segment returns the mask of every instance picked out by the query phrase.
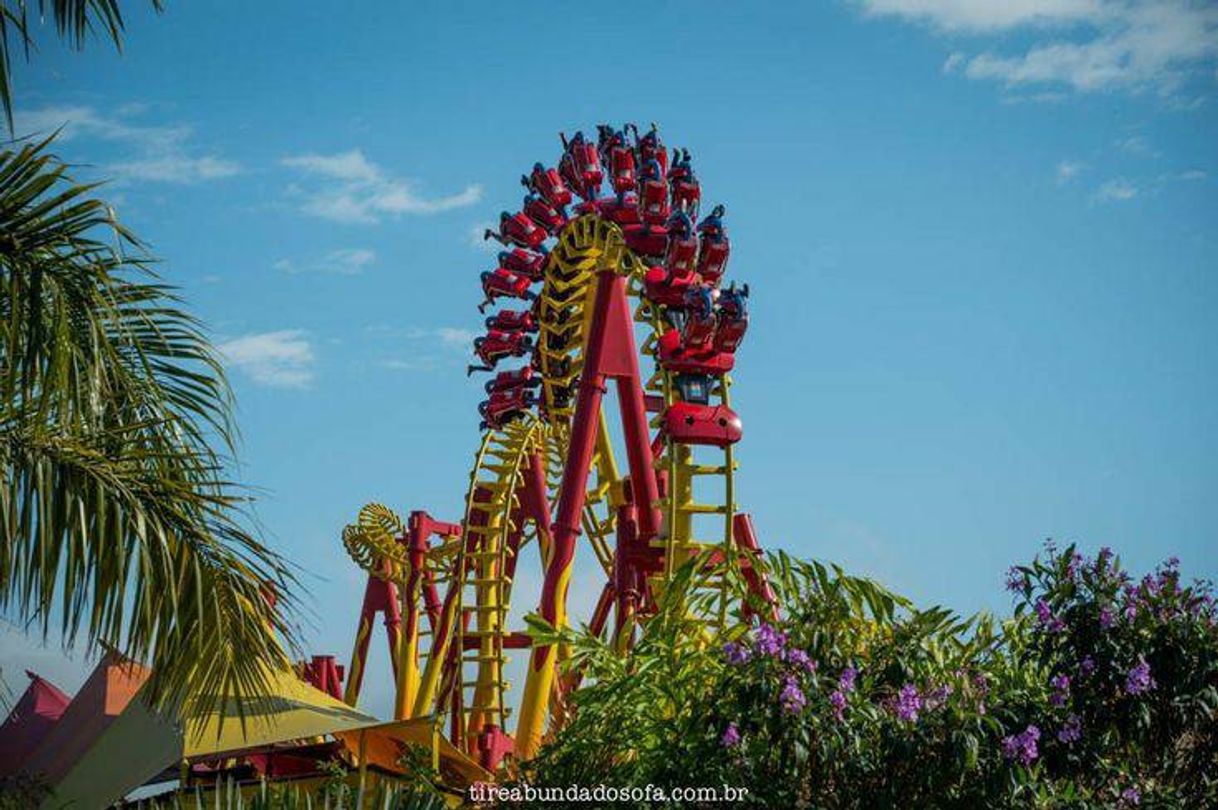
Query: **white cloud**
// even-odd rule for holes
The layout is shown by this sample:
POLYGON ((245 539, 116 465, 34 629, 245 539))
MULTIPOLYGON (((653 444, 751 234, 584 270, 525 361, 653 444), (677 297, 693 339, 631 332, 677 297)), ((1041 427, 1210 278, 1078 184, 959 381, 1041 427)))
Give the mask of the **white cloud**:
POLYGON ((458 347, 464 350, 469 347, 472 342, 477 336, 475 332, 465 329, 446 327, 442 327, 436 330, 443 345, 451 347, 458 347))
POLYGON ((1138 195, 1138 188, 1124 177, 1117 177, 1103 183, 1095 192, 1094 199, 1100 202, 1121 202, 1130 200, 1138 195))
POLYGON ((971 56, 955 51, 944 65, 944 70, 961 72, 970 79, 999 81, 1009 88, 1024 86, 1065 86, 1080 91, 1152 89, 1170 96, 1190 79, 1212 80, 1218 51, 1218 5, 1180 0, 857 0, 867 15, 893 17, 927 25, 951 35, 978 38, 1018 30, 1032 33, 1032 42, 1016 53, 987 51, 971 56))
POLYGON ((866 13, 876 16, 894 16, 931 25, 947 31, 994 31, 1027 24, 1059 24, 1088 18, 1100 12, 1103 4, 1098 0, 860 0, 866 13))
POLYGON ((363 273, 366 268, 375 262, 377 255, 373 250, 365 248, 346 248, 332 251, 316 259, 301 264, 288 259, 280 259, 273 264, 274 268, 290 274, 311 273, 318 273, 344 275, 357 275, 363 273))
POLYGON ((1114 143, 1117 149, 1130 154, 1149 157, 1157 157, 1159 153, 1151 147, 1145 137, 1140 135, 1136 135, 1128 137, 1117 139, 1114 143))
POLYGON ((1076 161, 1062 160, 1057 164, 1056 171, 1056 177, 1059 185, 1063 185, 1070 182, 1075 179, 1080 172, 1085 168, 1085 164, 1076 161))
POLYGON ((1177 177, 1177 179, 1185 181, 1198 181, 1206 179, 1209 175, 1204 170, 1192 169, 1180 173, 1177 177))
POLYGON ((402 371, 432 371, 444 367, 453 368, 454 355, 468 355, 472 341, 480 334, 468 329, 448 326, 436 327, 402 326, 383 324, 372 324, 365 327, 364 331, 378 340, 392 344, 396 350, 407 349, 404 355, 395 355, 380 361, 379 365, 385 368, 402 371))
POLYGON ((488 221, 481 221, 470 226, 467 232, 467 241, 469 246, 481 252, 495 253, 503 249, 499 242, 483 238, 487 229, 496 230, 496 225, 488 221))
POLYGON ((191 127, 140 124, 131 122, 130 117, 145 113, 141 105, 123 105, 112 115, 101 114, 91 106, 54 106, 16 113, 15 130, 22 135, 44 135, 59 130, 59 141, 84 140, 105 141, 120 144, 129 152, 129 157, 100 165, 105 171, 120 180, 128 180, 188 184, 233 176, 243 171, 239 164, 216 155, 196 154, 189 143, 193 133, 191 127))
POLYGON ((314 357, 310 343, 303 330, 293 329, 244 335, 222 343, 217 347, 226 360, 259 384, 272 387, 297 388, 306 387, 313 379, 314 357))
POLYGON ((388 176, 379 166, 369 161, 359 149, 330 155, 306 154, 284 158, 281 162, 284 166, 296 169, 315 182, 308 187, 294 186, 289 189, 290 194, 298 199, 301 210, 310 215, 339 222, 373 224, 386 215, 394 216, 407 214, 422 215, 433 214, 473 204, 482 198, 482 186, 473 183, 453 195, 429 198, 418 195, 412 182, 388 176))

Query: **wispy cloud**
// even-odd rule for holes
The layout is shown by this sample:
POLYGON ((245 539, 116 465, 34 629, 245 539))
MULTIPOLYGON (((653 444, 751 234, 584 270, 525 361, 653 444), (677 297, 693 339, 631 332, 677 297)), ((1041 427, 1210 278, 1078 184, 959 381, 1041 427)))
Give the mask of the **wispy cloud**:
POLYGON ((480 221, 470 226, 467 232, 467 242, 469 246, 481 252, 494 253, 502 249, 502 246, 497 242, 483 238, 487 229, 495 230, 495 224, 488 221, 480 221))
POLYGON ((1148 141, 1144 136, 1137 135, 1120 138, 1113 142, 1117 149, 1128 154, 1145 157, 1158 157, 1159 153, 1151 147, 1148 141))
POLYGON ((1093 196, 1095 201, 1104 203, 1113 202, 1122 202, 1130 200, 1138 195, 1139 189, 1130 181, 1123 177, 1118 177, 1109 180, 1100 185, 1093 196))
POLYGON ((347 248, 331 251, 320 257, 302 262, 288 259, 281 259, 275 262, 273 268, 290 274, 315 273, 345 275, 357 275, 363 273, 366 268, 376 261, 376 252, 366 248, 347 248))
POLYGON ((1103 4, 1096 0, 860 0, 865 12, 877 16, 895 16, 932 25, 945 31, 993 32, 1021 25, 1036 24, 1060 24, 1088 19, 1100 12, 1103 4))
POLYGON ((188 184, 234 176, 242 171, 240 164, 214 154, 202 154, 192 143, 193 129, 183 125, 157 125, 137 123, 131 119, 146 112, 141 105, 124 105, 111 115, 104 114, 89 106, 53 106, 16 113, 15 131, 22 135, 44 135, 60 129, 59 140, 104 141, 119 145, 128 153, 125 157, 109 162, 99 162, 103 169, 118 180, 188 184))
POLYGON ((382 367, 402 371, 429 371, 453 364, 455 356, 468 354, 473 340, 478 336, 477 332, 465 328, 444 326, 436 327, 401 326, 384 324, 373 324, 365 327, 365 333, 382 343, 392 346, 381 351, 389 356, 379 362, 382 367))
POLYGON ((1085 164, 1077 161, 1065 160, 1060 160, 1056 167, 1056 178, 1059 185, 1064 185, 1074 180, 1085 167, 1085 164))
POLYGON ((305 178, 304 185, 297 184, 289 188, 289 194, 297 200, 300 210, 313 216, 340 222, 369 224, 378 223, 383 216, 428 215, 467 206, 481 200, 483 187, 473 183, 455 194, 431 198, 419 194, 413 182, 393 177, 371 161, 359 149, 335 154, 305 154, 287 157, 281 161, 282 165, 299 171, 305 178))
POLYGON ((1180 0, 915 0, 855 0, 869 16, 893 17, 925 25, 956 38, 1003 37, 1000 43, 1010 42, 1009 32, 1023 32, 1028 45, 1013 51, 986 50, 972 55, 955 52, 944 65, 944 70, 961 73, 971 79, 998 81, 1008 88, 1062 85, 1080 92, 1112 90, 1153 90, 1171 96, 1192 78, 1212 79, 1218 52, 1218 5, 1180 0))
POLYGON ((245 374, 257 384, 273 387, 290 388, 304 388, 313 380, 314 357, 311 345, 304 330, 293 329, 244 335, 221 343, 218 348, 225 360, 245 374))

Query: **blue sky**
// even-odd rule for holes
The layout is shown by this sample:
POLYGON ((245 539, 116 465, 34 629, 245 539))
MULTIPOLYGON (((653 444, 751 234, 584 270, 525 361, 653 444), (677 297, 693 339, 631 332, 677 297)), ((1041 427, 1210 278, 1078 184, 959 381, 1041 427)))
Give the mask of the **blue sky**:
MULTIPOLYGON (((1215 419, 1218 292, 1218 10, 1212 5, 1140 0, 863 0, 799 4, 417 4, 338 11, 333 4, 289 2, 174 4, 161 17, 133 9, 123 57, 99 44, 80 54, 57 47, 43 29, 33 63, 15 67, 19 132, 66 126, 57 149, 86 178, 112 178, 104 193, 163 261, 162 270, 209 324, 228 355, 244 437, 240 476, 263 491, 258 512, 274 545, 303 565, 313 609, 311 647, 347 658, 363 582, 338 543, 339 530, 368 499, 456 520, 477 435, 479 385, 464 379, 465 347, 479 324, 477 275, 493 257, 473 235, 520 198, 519 173, 558 156, 557 134, 607 121, 658 121, 668 143, 692 149, 707 200, 727 203, 734 250, 730 276, 752 284, 752 328, 740 353, 734 400, 746 424, 738 489, 767 546, 839 562, 917 598, 967 611, 1007 608, 1001 585, 1005 566, 1033 555, 1044 537, 1114 547, 1136 568, 1177 553, 1187 574, 1215 577, 1218 471, 1215 419)), ((7 674, 31 665, 75 689, 83 663, 9 633, 0 636, 0 659, 7 674)), ((367 688, 372 708, 387 709, 389 686, 373 674, 367 688)))

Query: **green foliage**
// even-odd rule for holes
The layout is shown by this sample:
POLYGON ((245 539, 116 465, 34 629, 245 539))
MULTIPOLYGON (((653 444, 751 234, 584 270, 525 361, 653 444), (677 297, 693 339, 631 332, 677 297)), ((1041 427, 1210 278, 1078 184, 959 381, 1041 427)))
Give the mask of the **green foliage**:
POLYGON ((520 779, 540 788, 573 785, 746 786, 752 804, 769 807, 1013 807, 1215 806, 1218 801, 1215 690, 1218 686, 1218 635, 1208 583, 1184 587, 1172 562, 1134 586, 1106 550, 1094 561, 1049 547, 1045 556, 1009 574, 1018 601, 1012 618, 1000 625, 986 614, 964 620, 942 607, 920 609, 880 586, 830 566, 777 555, 769 566, 782 618, 768 623, 742 611, 725 637, 710 643, 697 614, 683 606, 692 573, 683 571, 630 655, 623 657, 588 634, 556 634, 575 651, 570 665, 582 669, 586 684, 573 695, 573 715, 535 760, 522 765, 520 779))
POLYGON ((383 782, 367 787, 361 794, 354 773, 338 763, 333 763, 333 767, 323 770, 326 776, 321 785, 312 790, 290 782, 238 782, 230 778, 221 780, 206 788, 198 786, 174 793, 140 801, 134 804, 143 810, 267 810, 324 810, 361 807, 379 810, 443 810, 447 805, 440 795, 429 792, 421 792, 412 785, 394 784, 383 782))
POLYGON ((150 697, 176 699, 194 693, 206 711, 210 702, 258 689, 264 679, 263 664, 288 663, 276 635, 292 637, 282 617, 291 606, 293 578, 285 562, 266 548, 248 528, 245 492, 226 481, 222 473, 233 442, 230 393, 214 348, 169 287, 157 280, 139 242, 91 192, 92 187, 73 184, 45 142, 0 152, 0 462, 5 472, 0 494, 0 606, 47 633, 52 616, 60 617, 64 641, 103 642, 154 666, 150 697), (283 612, 271 611, 262 593, 268 585, 276 590, 283 612))
POLYGON ((50 794, 50 788, 39 778, 22 773, 0 777, 0 810, 26 810, 30 808, 39 806, 50 794))

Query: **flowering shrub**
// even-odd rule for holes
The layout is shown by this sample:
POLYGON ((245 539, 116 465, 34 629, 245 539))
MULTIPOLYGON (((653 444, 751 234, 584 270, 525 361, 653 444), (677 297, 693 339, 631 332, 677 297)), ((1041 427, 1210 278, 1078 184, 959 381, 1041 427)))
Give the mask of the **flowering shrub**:
POLYGON ((1008 571, 1007 586, 1016 598, 1012 617, 1000 625, 985 615, 965 620, 938 606, 923 610, 872 582, 848 576, 836 568, 779 555, 771 559, 770 576, 780 601, 777 617, 755 603, 712 643, 703 631, 705 615, 680 607, 694 593, 686 570, 627 658, 596 638, 565 635, 586 684, 572 695, 574 712, 535 761, 521 765, 522 776, 537 785, 594 784, 744 786, 757 806, 810 807, 934 806, 939 807, 1099 807, 1218 806, 1218 637, 1209 583, 1183 584, 1174 559, 1135 583, 1108 549, 1087 560, 1072 547, 1060 552, 1050 544, 1034 562, 1008 571))

